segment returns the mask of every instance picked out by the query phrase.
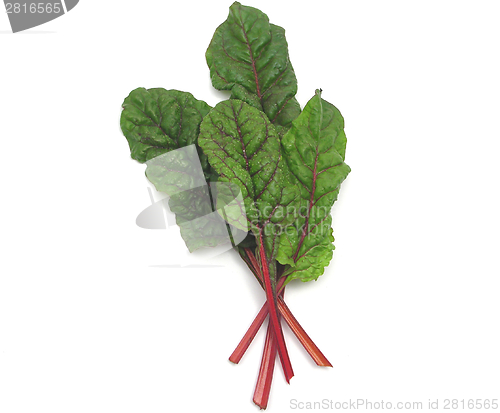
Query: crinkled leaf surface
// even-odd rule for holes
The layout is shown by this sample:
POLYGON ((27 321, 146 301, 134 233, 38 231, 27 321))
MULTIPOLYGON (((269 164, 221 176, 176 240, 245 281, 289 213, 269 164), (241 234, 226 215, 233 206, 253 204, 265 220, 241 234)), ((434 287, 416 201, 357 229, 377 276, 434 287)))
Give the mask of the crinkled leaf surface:
POLYGON ((295 97, 297 90, 297 83, 294 71, 289 60, 287 43, 284 29, 278 26, 270 24, 267 16, 259 10, 251 7, 243 6, 236 1, 230 8, 228 19, 218 27, 207 50, 206 55, 207 62, 210 69, 212 84, 218 90, 232 90, 231 98, 242 100, 265 113, 281 134, 289 128, 291 123, 300 114, 300 107, 295 97))
POLYGON ((289 218, 286 213, 286 208, 294 205, 298 200, 298 188, 291 183, 288 169, 281 156, 280 144, 277 132, 264 113, 240 100, 231 99, 218 104, 203 120, 200 131, 199 144, 208 158, 210 163, 219 175, 219 182, 229 182, 237 185, 241 192, 243 203, 241 209, 246 211, 245 215, 249 227, 256 235, 263 231, 268 259, 274 259, 279 241, 280 228, 288 222, 289 218))
POLYGON ((344 131, 344 120, 337 108, 322 99, 320 91, 316 91, 315 96, 311 99, 282 140, 283 155, 293 176, 299 184, 300 192, 300 209, 296 215, 295 226, 287 228, 286 236, 282 236, 277 261, 289 265, 285 273, 291 279, 297 278, 306 281, 318 279, 331 260, 333 248, 333 241, 330 212, 333 204, 337 198, 341 184, 350 172, 349 166, 344 162, 346 142, 344 131))
MULTIPOLYGON (((147 89, 143 88, 137 88, 130 93, 128 97, 124 100, 120 123, 122 131, 129 144, 132 158, 142 163, 154 158, 164 153, 196 143, 199 133, 199 127, 204 116, 210 111, 211 107, 203 101, 195 99, 192 94, 185 92, 160 88, 147 89)), ((210 173, 206 158, 200 153, 202 166, 206 174, 210 173)))

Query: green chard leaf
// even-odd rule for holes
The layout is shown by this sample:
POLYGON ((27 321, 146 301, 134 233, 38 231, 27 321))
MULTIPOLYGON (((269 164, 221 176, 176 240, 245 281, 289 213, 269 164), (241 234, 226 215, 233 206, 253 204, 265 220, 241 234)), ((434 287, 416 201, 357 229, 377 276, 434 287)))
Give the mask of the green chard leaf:
MULTIPOLYGON (((210 163, 218 174, 220 183, 228 182, 237 186, 242 198, 241 213, 246 218, 246 225, 257 236, 262 231, 267 257, 270 261, 275 259, 282 227, 292 222, 286 208, 296 208, 299 194, 298 187, 290 182, 291 178, 288 168, 281 155, 279 138, 277 132, 264 113, 240 100, 232 99, 219 103, 205 118, 200 127, 199 145, 207 156, 210 163)), ((217 197, 217 209, 221 198, 217 197)))
POLYGON ((282 139, 283 155, 300 189, 300 208, 295 215, 295 225, 287 227, 286 236, 282 236, 277 258, 280 263, 289 265, 285 272, 289 280, 298 279, 305 281, 315 280, 322 274, 332 258, 333 242, 330 211, 338 195, 341 184, 350 172, 349 166, 344 162, 346 142, 343 118, 338 109, 321 98, 321 93, 317 90, 315 95, 307 104, 303 111, 293 123, 291 128, 282 139))
MULTIPOLYGON (((121 128, 129 144, 132 158, 142 163, 173 150, 197 143, 201 121, 212 108, 203 101, 195 99, 191 93, 160 88, 147 89, 143 88, 137 88, 124 100, 120 123, 121 128)), ((206 157, 199 151, 200 159, 203 169, 208 178, 211 172, 206 157)))
POLYGON ((219 90, 232 90, 231 98, 242 100, 258 109, 263 111, 276 127, 280 135, 286 132, 295 118, 300 114, 300 107, 295 97, 297 90, 297 83, 294 71, 288 56, 288 47, 285 36, 285 29, 269 23, 267 15, 255 8, 243 6, 238 2, 234 2, 230 9, 228 19, 217 28, 206 53, 206 58, 210 71, 213 86, 219 90))

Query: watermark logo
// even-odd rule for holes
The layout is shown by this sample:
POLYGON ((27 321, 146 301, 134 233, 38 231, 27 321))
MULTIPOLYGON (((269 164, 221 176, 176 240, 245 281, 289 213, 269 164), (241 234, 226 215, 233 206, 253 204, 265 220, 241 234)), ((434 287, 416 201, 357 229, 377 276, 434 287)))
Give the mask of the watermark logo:
POLYGON ((243 241, 247 235, 248 229, 244 204, 239 186, 226 182, 211 182, 206 180, 195 145, 190 145, 185 147, 165 153, 146 162, 147 166, 146 175, 160 192, 169 196, 156 202, 149 188, 151 201, 151 205, 144 209, 137 217, 136 222, 139 227, 147 229, 166 229, 171 226, 177 225, 180 229, 180 233, 185 245, 190 252, 202 250, 209 246, 213 257, 230 250, 243 241))
POLYGON ((31 0, 25 1, 21 0, 15 1, 4 0, 5 7, 13 33, 19 32, 25 30, 41 25, 57 18, 70 11, 78 4, 79 0, 57 0, 47 1, 31 0))

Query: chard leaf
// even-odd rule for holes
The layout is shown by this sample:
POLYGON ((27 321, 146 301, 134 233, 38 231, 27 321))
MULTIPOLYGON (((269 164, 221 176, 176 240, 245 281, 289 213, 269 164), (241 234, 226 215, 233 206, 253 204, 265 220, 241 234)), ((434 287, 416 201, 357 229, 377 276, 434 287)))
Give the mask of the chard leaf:
MULTIPOLYGON (((147 89, 143 88, 137 88, 124 100, 120 123, 122 131, 128 141, 132 158, 142 163, 175 149, 181 148, 192 144, 196 144, 202 119, 210 111, 211 107, 203 101, 195 99, 191 93, 160 88, 147 89)), ((209 166, 205 156, 200 153, 200 160, 204 171, 207 177, 210 173, 209 166)))
POLYGON ((288 46, 286 41, 284 28, 270 24, 267 15, 255 8, 243 6, 238 2, 234 2, 230 9, 228 19, 217 28, 206 53, 206 58, 210 71, 213 86, 219 90, 232 90, 231 98, 241 100, 264 112, 282 135, 290 127, 291 122, 300 114, 300 107, 295 97, 297 90, 297 84, 296 77, 288 56, 288 46))
POLYGON ((277 258, 280 263, 289 265, 285 272, 289 280, 297 278, 303 281, 315 280, 322 274, 332 258, 333 243, 330 210, 338 195, 340 186, 350 171, 349 166, 344 162, 346 142, 343 117, 333 105, 321 99, 321 94, 318 89, 315 95, 307 104, 303 111, 293 123, 291 128, 282 139, 282 150, 290 170, 300 188, 300 208, 295 217, 295 226, 287 228, 286 236, 282 236, 277 258))
MULTIPOLYGON (((207 156, 210 163, 219 176, 219 182, 226 182, 236 185, 241 193, 243 203, 241 207, 249 228, 257 236, 262 231, 268 259, 275 259, 281 228, 290 222, 286 209, 295 205, 298 200, 298 188, 290 182, 291 178, 286 164, 281 155, 279 138, 277 132, 264 113, 242 101, 233 99, 219 103, 205 118, 200 127, 199 145, 207 156)), ((218 196, 217 201, 218 208, 221 200, 218 196)))

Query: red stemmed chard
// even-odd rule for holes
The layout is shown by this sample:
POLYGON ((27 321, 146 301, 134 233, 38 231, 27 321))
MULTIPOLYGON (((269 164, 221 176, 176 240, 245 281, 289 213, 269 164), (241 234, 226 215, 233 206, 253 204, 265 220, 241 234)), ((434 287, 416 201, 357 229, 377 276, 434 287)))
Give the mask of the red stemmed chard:
POLYGON ((229 359, 233 363, 239 362, 265 320, 269 318, 263 354, 253 401, 262 409, 267 408, 275 362, 278 355, 287 383, 294 375, 282 329, 284 320, 318 366, 332 366, 300 325, 284 301, 285 284, 296 279, 305 282, 318 279, 331 260, 334 247, 331 223, 331 208, 337 198, 341 184, 350 172, 349 166, 344 162, 346 143, 343 118, 338 109, 321 98, 321 90, 317 90, 302 111, 296 99, 297 81, 289 58, 284 29, 269 23, 268 17, 259 10, 235 2, 230 8, 229 17, 216 30, 206 54, 213 86, 218 89, 231 91, 230 99, 219 103, 213 108, 184 91, 137 88, 124 100, 120 126, 128 141, 133 159, 147 164, 146 175, 158 190, 169 195, 169 207, 175 215, 183 238, 190 251, 230 242, 263 288, 266 300, 255 319, 229 359))

